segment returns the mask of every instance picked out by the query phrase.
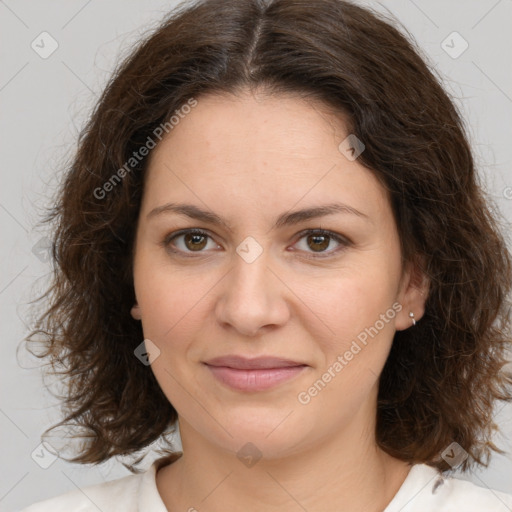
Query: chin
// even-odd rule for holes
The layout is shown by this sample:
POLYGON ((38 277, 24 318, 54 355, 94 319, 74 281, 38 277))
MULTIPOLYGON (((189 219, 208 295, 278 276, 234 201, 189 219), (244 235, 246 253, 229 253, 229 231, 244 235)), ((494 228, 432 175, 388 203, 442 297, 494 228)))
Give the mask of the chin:
POLYGON ((203 436, 209 438, 210 442, 240 457, 247 455, 271 460, 280 459, 294 454, 305 448, 310 443, 317 428, 312 421, 313 417, 303 418, 298 415, 300 411, 291 407, 272 410, 261 408, 257 411, 244 407, 244 411, 240 411, 236 415, 230 414, 215 416, 225 418, 223 423, 229 433, 217 425, 203 425, 198 429, 203 436))
POLYGON ((211 440, 217 442, 220 447, 235 455, 243 462, 248 456, 254 459, 273 460, 279 460, 293 455, 301 450, 302 441, 301 436, 291 436, 286 433, 283 435, 272 435, 267 437, 267 435, 247 428, 245 431, 237 433, 233 438, 211 440))

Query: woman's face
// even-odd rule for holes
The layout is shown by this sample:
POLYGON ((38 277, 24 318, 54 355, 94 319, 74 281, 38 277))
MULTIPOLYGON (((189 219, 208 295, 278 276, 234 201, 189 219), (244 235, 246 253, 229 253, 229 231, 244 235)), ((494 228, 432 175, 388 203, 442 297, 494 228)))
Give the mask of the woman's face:
POLYGON ((320 105, 292 96, 256 97, 248 93, 238 97, 213 95, 198 97, 198 103, 151 153, 137 229, 134 265, 134 279, 137 302, 131 314, 141 320, 152 369, 165 395, 178 411, 182 440, 196 436, 235 453, 251 442, 266 457, 273 458, 314 447, 319 441, 345 434, 359 436, 364 428, 373 436, 378 380, 389 351, 395 331, 411 327, 410 310, 417 321, 423 314, 423 293, 411 283, 415 273, 402 268, 399 239, 387 193, 375 178, 342 143, 348 135, 341 120, 327 113, 320 105))

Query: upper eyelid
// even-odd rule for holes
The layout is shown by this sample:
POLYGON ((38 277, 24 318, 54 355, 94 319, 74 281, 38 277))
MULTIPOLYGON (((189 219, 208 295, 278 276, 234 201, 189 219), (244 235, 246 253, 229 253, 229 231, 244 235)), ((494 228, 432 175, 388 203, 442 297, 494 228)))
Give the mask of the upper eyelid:
MULTIPOLYGON (((309 228, 300 231, 295 236, 295 240, 294 244, 306 236, 312 234, 325 234, 329 236, 339 243, 347 245, 353 242, 345 236, 324 228, 309 228)), ((186 228, 188 229, 179 230, 170 234, 164 238, 164 245, 170 244, 172 240, 190 233, 208 236, 213 241, 218 245, 219 245, 209 230, 200 228, 186 228)), ((323 252, 323 254, 328 254, 336 250, 323 252)), ((204 251, 196 251, 199 253, 204 251)), ((322 254, 322 252, 317 253, 322 254)))
MULTIPOLYGON (((210 231, 206 229, 198 228, 186 228, 188 229, 178 230, 172 233, 165 237, 166 240, 171 240, 180 236, 192 233, 209 236, 211 238, 215 240, 216 236, 212 235, 210 231)), ((295 236, 300 239, 308 234, 316 234, 314 233, 331 235, 333 238, 335 237, 349 241, 347 237, 330 230, 323 228, 310 228, 299 231, 295 236)))

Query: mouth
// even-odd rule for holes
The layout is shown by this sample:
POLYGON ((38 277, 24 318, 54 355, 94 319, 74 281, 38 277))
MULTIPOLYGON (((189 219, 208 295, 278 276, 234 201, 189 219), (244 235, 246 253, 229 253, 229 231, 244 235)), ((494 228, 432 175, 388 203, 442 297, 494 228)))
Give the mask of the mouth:
POLYGON ((251 359, 234 355, 211 359, 204 363, 212 374, 218 381, 232 389, 239 391, 252 392, 263 391, 277 386, 304 372, 308 365, 304 363, 282 358, 272 357, 260 357, 251 359))

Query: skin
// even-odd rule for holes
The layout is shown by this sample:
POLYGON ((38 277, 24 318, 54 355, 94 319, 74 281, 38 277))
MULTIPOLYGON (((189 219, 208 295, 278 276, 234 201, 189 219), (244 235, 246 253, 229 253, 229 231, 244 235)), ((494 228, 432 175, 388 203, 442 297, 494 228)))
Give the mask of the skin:
POLYGON ((350 161, 337 147, 348 136, 342 117, 329 112, 323 104, 294 95, 273 96, 245 91, 238 95, 202 95, 195 106, 150 154, 136 237, 133 274, 137 301, 130 314, 141 321, 145 337, 157 347, 151 367, 164 393, 177 411, 184 456, 157 472, 157 488, 168 510, 239 510, 264 512, 281 510, 339 511, 341 502, 345 511, 382 511, 402 485, 411 466, 380 451, 375 442, 375 419, 379 376, 385 363, 395 331, 411 328, 410 310, 418 321, 422 317, 428 284, 415 266, 402 266, 398 233, 386 190, 358 160, 350 161), (250 393, 232 390, 216 380, 203 361, 228 354, 251 356, 271 355, 302 362, 309 366, 296 377, 269 390, 250 393), (373 326, 396 302, 402 307, 307 405, 296 398, 319 379, 365 328, 373 326), (337 213, 275 228, 274 223, 280 214, 335 202, 344 203, 364 214, 337 213), (147 216, 154 209, 168 203, 191 203, 224 218, 230 227, 195 219, 173 212, 147 216), (263 252, 250 264, 235 251, 249 235, 258 243, 263 252), (301 231, 321 228, 349 239, 344 245, 331 238, 326 246, 301 231), (210 236, 191 242, 181 235, 166 247, 162 242, 178 230, 192 228, 204 230, 210 236), (263 457, 249 468, 236 454, 249 441, 263 457))

